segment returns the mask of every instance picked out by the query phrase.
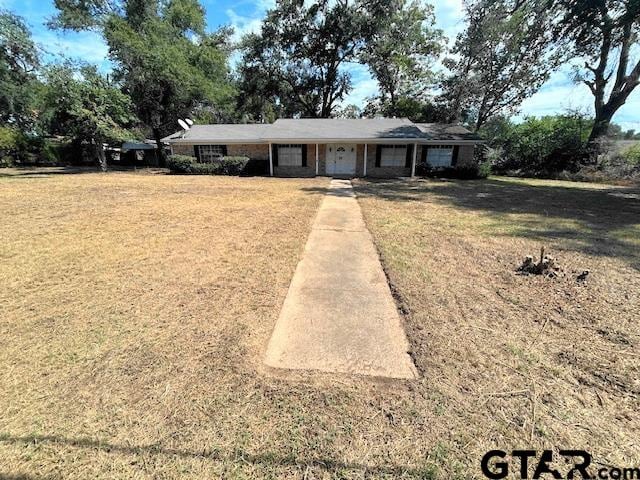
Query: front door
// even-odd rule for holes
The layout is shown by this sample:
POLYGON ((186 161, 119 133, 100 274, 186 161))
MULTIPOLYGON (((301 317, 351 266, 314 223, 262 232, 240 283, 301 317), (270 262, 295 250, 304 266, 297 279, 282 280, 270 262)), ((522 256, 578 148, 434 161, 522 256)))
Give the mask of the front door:
POLYGON ((354 175, 356 171, 356 158, 357 146, 354 144, 328 144, 326 154, 326 175, 354 175))

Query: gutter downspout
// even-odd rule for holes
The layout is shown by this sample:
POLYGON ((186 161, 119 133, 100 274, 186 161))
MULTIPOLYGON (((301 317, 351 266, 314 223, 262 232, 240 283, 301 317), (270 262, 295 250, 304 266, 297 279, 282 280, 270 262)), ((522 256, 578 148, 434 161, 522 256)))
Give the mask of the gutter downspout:
POLYGON ((317 143, 316 142, 315 159, 315 175, 317 176, 319 173, 319 147, 317 143))

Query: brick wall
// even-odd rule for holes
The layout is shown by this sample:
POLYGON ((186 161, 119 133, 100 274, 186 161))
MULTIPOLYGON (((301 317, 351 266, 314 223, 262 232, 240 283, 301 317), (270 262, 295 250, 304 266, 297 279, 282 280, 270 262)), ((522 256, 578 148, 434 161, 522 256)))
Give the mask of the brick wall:
MULTIPOLYGON (((387 178, 405 176, 411 176, 411 167, 375 167, 377 145, 369 143, 367 158, 367 176, 382 178, 387 178)), ((274 175, 290 177, 306 177, 315 176, 316 168, 315 162, 316 144, 307 144, 307 167, 274 166, 274 175)), ((246 156, 253 160, 268 161, 269 157, 269 146, 265 144, 228 144, 226 153, 231 156, 246 156)), ((457 167, 472 166, 474 162, 474 145, 460 145, 457 162, 457 167)), ((318 144, 318 175, 326 175, 326 164, 327 144, 318 144)), ((364 144, 358 144, 356 156, 356 176, 364 176, 364 144)), ((191 156, 195 156, 194 144, 177 143, 173 145, 173 153, 191 156)), ((418 145, 417 164, 422 160, 422 149, 426 147, 418 145)))

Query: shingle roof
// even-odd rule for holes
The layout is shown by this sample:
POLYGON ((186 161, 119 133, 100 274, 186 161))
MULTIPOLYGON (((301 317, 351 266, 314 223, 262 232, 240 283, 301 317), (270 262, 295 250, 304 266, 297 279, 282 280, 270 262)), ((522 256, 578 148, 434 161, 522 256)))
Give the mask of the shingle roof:
POLYGON ((178 132, 164 138, 163 141, 170 143, 175 142, 187 142, 191 143, 199 141, 213 142, 218 141, 222 142, 234 140, 239 141, 262 141, 268 129, 273 126, 269 124, 208 124, 204 125, 193 125, 186 133, 178 132))
POLYGON ((407 119, 373 118, 375 119, 278 119, 272 124, 231 124, 195 125, 187 132, 181 132, 165 137, 164 141, 170 143, 218 142, 225 143, 258 142, 256 143, 295 141, 301 142, 332 141, 384 141, 411 140, 427 142, 432 141, 479 141, 479 137, 461 126, 445 124, 416 124, 407 119))
POLYGON ((375 119, 279 119, 274 122, 273 127, 269 132, 270 138, 279 139, 289 138, 294 139, 342 139, 346 140, 355 139, 407 139, 420 138, 422 134, 418 128, 412 122, 406 119, 373 118, 375 119))
POLYGON ((415 125, 429 138, 435 140, 472 140, 479 141, 481 140, 479 136, 462 126, 453 124, 423 123, 416 123, 415 125))

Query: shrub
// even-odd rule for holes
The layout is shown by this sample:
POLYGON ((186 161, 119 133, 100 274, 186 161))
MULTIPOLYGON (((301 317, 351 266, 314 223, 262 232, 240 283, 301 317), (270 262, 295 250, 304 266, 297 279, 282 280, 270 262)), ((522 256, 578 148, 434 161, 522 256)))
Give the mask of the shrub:
POLYGON ((640 166, 640 142, 633 145, 622 152, 622 156, 626 162, 632 165, 636 166, 640 166))
POLYGON ((566 115, 547 116, 539 118, 528 117, 520 124, 504 118, 495 118, 482 128, 480 133, 488 142, 487 157, 496 171, 503 173, 516 173, 530 176, 551 177, 562 171, 575 172, 584 165, 589 163, 590 155, 587 149, 587 139, 593 121, 578 114, 568 114, 566 115))
POLYGON ((244 173, 249 161, 248 157, 225 157, 210 163, 199 163, 194 157, 182 155, 171 155, 168 159, 167 166, 172 172, 182 174, 209 175, 239 175, 244 173))
POLYGON ((5 167, 14 165, 16 160, 20 158, 23 155, 26 148, 26 140, 24 135, 17 129, 10 127, 4 127, 0 126, 0 166, 5 167))
POLYGON ((194 157, 183 155, 170 155, 167 160, 167 166, 173 173, 188 174, 192 173, 192 166, 196 163, 196 159, 194 157))
POLYGON ((456 167, 439 168, 435 169, 426 164, 419 165, 417 168, 418 175, 420 175, 432 178, 444 178, 470 180, 471 179, 480 179, 487 178, 491 171, 491 167, 487 162, 483 162, 476 165, 456 167))

